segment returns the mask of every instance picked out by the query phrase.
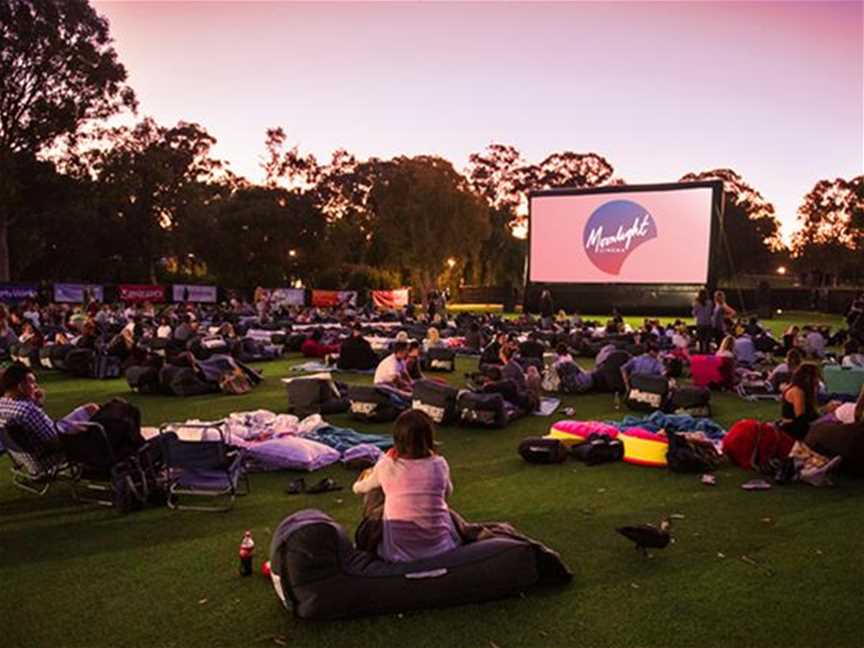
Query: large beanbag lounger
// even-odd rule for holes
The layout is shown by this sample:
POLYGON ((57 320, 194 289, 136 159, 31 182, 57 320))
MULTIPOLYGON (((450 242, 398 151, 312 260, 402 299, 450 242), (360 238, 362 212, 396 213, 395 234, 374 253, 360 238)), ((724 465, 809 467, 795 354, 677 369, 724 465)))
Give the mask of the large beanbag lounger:
POLYGON ((854 397, 858 395, 864 383, 864 369, 858 368, 842 367, 838 365, 834 365, 824 367, 823 371, 826 388, 829 394, 840 394, 854 397))
POLYGON ((640 428, 630 428, 620 434, 619 438, 624 444, 624 454, 623 461, 635 465, 651 467, 667 467, 668 440, 666 436, 640 428))
POLYGON ((745 419, 734 424, 723 438, 723 453, 728 456, 731 462, 746 470, 758 470, 759 466, 765 464, 772 459, 782 459, 788 457, 794 444, 794 439, 781 431, 777 430, 773 424, 765 423, 751 419, 745 419), (757 465, 752 465, 755 458, 757 465))
POLYGON ((810 427, 804 441, 807 446, 816 452, 831 458, 838 456, 843 457, 839 468, 844 472, 856 477, 864 477, 864 423, 843 424, 838 422, 814 422, 810 427))
POLYGON ((567 446, 572 446, 585 442, 591 434, 599 434, 607 436, 611 439, 617 438, 619 434, 619 430, 611 425, 597 421, 588 421, 562 420, 553 424, 545 438, 557 439, 567 446))
POLYGON ((693 355, 691 358, 691 372, 694 385, 698 387, 721 387, 732 388, 734 380, 734 372, 732 369, 731 359, 712 355, 693 355))
POLYGON ((333 619, 482 602, 517 594, 534 585, 567 582, 571 576, 556 554, 527 538, 496 536, 466 544, 436 557, 409 563, 387 563, 371 553, 356 549, 342 528, 329 516, 319 510, 305 509, 285 518, 275 532, 270 548, 271 576, 275 590, 283 605, 302 619, 333 619))

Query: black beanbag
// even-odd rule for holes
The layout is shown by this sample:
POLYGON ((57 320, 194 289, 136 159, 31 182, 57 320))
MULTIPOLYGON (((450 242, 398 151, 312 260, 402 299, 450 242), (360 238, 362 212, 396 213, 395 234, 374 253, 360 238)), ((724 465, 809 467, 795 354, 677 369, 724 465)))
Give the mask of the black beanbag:
POLYGON ((853 477, 864 477, 864 423, 843 424, 838 422, 812 423, 804 440, 807 446, 816 452, 831 458, 838 456, 842 457, 840 469, 853 477))
POLYGON ((270 550, 272 582, 280 601, 300 618, 329 619, 380 614, 481 602, 518 594, 531 586, 539 584, 561 584, 570 580, 571 575, 555 553, 525 537, 498 535, 466 544, 436 557, 409 563, 387 563, 371 553, 356 549, 343 529, 329 516, 319 510, 305 509, 284 519, 274 534, 270 550))

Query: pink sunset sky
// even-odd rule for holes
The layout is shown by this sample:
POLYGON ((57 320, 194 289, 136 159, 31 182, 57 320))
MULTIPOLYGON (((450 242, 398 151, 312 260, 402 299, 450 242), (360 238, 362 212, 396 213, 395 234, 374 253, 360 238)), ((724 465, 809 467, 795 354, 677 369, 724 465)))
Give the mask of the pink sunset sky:
POLYGON ((469 154, 495 142, 515 145, 531 163, 562 149, 603 154, 614 165, 616 175, 631 183, 674 181, 687 172, 731 166, 774 203, 788 235, 802 197, 819 179, 860 175, 864 166, 864 13, 861 2, 826 2, 331 3, 139 1, 93 3, 110 21, 115 44, 140 100, 140 112, 168 125, 180 119, 202 123, 219 141, 214 153, 229 162, 235 172, 259 182, 266 127, 283 126, 291 143, 325 161, 340 146, 362 158, 437 153, 463 169, 469 154))

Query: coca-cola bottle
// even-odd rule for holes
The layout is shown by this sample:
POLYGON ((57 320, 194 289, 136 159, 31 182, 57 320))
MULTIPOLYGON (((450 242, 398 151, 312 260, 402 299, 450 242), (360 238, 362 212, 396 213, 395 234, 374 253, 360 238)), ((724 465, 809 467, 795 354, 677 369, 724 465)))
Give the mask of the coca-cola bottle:
POLYGON ((247 530, 244 535, 239 547, 240 567, 240 576, 250 576, 253 571, 253 559, 255 544, 252 536, 251 531, 247 530))

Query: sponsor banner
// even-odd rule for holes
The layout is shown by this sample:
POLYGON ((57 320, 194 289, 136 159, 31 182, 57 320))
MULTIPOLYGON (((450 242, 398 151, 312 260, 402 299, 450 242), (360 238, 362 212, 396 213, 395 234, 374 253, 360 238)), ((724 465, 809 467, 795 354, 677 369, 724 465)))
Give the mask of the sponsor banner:
POLYGON ((402 308, 408 304, 409 298, 409 289, 404 288, 393 290, 376 290, 372 291, 372 298, 375 308, 383 310, 392 310, 402 308))
POLYGON ((217 287, 210 285, 197 285, 173 284, 172 289, 172 297, 174 302, 216 303, 217 299, 217 287))
POLYGON ((127 302, 144 302, 165 303, 165 291, 163 286, 155 285, 129 284, 118 285, 118 297, 120 301, 127 302))
POLYGON ((104 301, 104 290, 102 285, 92 284, 57 283, 53 285, 54 291, 54 301, 60 303, 83 303, 95 300, 95 301, 100 302, 104 301))
POLYGON ((357 291, 352 291, 312 290, 312 305, 318 307, 334 307, 342 305, 356 305, 357 291))
POLYGON ((23 301, 29 299, 35 299, 38 294, 38 287, 34 284, 0 283, 0 301, 7 302, 14 302, 23 301))
POLYGON ((285 288, 271 290, 270 297, 270 303, 277 306, 287 305, 290 306, 304 306, 306 293, 305 289, 285 288))

